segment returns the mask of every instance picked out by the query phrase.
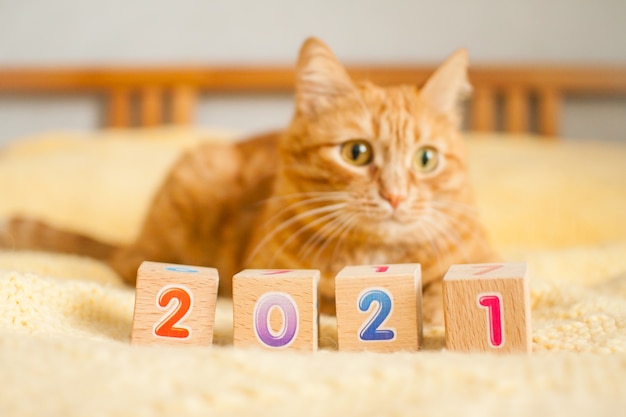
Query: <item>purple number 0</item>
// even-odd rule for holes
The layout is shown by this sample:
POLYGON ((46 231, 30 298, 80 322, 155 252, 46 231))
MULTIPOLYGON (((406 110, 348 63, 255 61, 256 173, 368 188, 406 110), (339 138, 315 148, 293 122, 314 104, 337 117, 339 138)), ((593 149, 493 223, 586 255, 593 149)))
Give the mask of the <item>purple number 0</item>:
POLYGON ((269 292, 260 297, 255 306, 254 315, 254 330, 257 337, 263 344, 272 347, 287 347, 295 338, 298 331, 298 311, 294 300, 288 294, 281 292, 269 292), (283 324, 282 329, 278 332, 274 332, 271 328, 269 321, 272 308, 279 308, 283 316, 283 324))
POLYGON ((391 313, 393 305, 391 295, 386 291, 382 289, 369 289, 361 294, 358 300, 358 307, 361 312, 365 312, 369 311, 372 304, 376 302, 378 307, 371 317, 361 328, 359 332, 359 338, 364 341, 386 341, 395 339, 395 333, 394 329, 381 329, 379 328, 391 313))

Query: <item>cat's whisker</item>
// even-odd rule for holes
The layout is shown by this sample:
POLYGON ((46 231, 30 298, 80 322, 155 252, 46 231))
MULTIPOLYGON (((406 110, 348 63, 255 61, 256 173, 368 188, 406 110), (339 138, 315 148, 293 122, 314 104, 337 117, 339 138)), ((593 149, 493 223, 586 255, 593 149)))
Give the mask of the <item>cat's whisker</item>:
POLYGON ((468 212, 477 213, 477 209, 470 204, 453 200, 445 199, 434 199, 430 200, 417 200, 412 203, 414 208, 424 209, 432 207, 443 208, 450 208, 455 209, 462 212, 468 212))
POLYGON ((298 259, 306 259, 315 246, 318 246, 322 240, 326 239, 327 240, 331 238, 336 231, 337 225, 341 225, 345 219, 343 215, 332 220, 317 230, 312 235, 302 246, 298 254, 298 259))
POLYGON ((339 214, 337 217, 331 220, 324 225, 313 233, 301 247, 298 253, 298 259, 306 259, 315 246, 319 245, 320 242, 328 237, 329 232, 331 233, 337 226, 337 224, 341 224, 343 216, 339 214))
POLYGON ((478 210, 474 207, 468 204, 455 201, 451 200, 434 200, 429 203, 430 207, 434 208, 441 211, 446 210, 453 211, 460 214, 465 215, 473 219, 477 219, 479 215, 478 210))
POLYGON ((313 259, 313 263, 316 263, 320 249, 320 248, 325 246, 329 240, 332 240, 332 237, 338 228, 340 228, 344 220, 342 215, 325 226, 323 231, 320 229, 303 249, 299 255, 299 259, 303 260, 309 259, 313 259), (331 230, 330 234, 327 232, 331 230))
MULTIPOLYGON (((470 230, 463 222, 456 218, 448 215, 437 210, 433 209, 432 214, 436 216, 437 220, 433 222, 433 226, 439 231, 441 237, 447 241, 450 246, 455 248, 460 251, 463 258, 463 260, 468 260, 469 256, 463 243, 463 234, 469 234, 470 230)), ((453 252, 452 248, 447 251, 450 256, 453 252)))
POLYGON ((253 259, 264 246, 273 239, 276 235, 295 224, 307 218, 326 213, 335 211, 344 208, 348 203, 338 203, 332 205, 324 206, 308 210, 300 213, 287 219, 286 221, 279 223, 277 227, 263 237, 259 243, 255 247, 251 254, 247 257, 246 262, 247 263, 253 259))
POLYGON ((442 253, 445 253, 446 261, 445 263, 448 264, 452 258, 453 248, 457 246, 462 242, 458 234, 454 235, 450 235, 450 233, 455 233, 451 230, 454 230, 443 227, 438 221, 434 221, 430 223, 431 229, 435 235, 433 239, 446 245, 442 253))
POLYGON ((344 243, 346 239, 348 233, 344 233, 345 231, 353 228, 357 223, 353 220, 358 217, 358 214, 352 213, 351 215, 347 215, 341 218, 341 223, 335 230, 331 235, 329 235, 322 245, 317 248, 314 258, 314 262, 317 263, 318 259, 324 252, 328 246, 331 242, 336 241, 335 245, 335 249, 331 258, 330 257, 331 262, 334 262, 336 255, 336 250, 337 246, 344 243))
MULTIPOLYGON (((450 216, 446 213, 440 211, 427 204, 423 204, 420 212, 420 226, 427 236, 440 262, 444 261, 442 253, 445 253, 447 261, 444 263, 448 263, 453 259, 452 252, 452 248, 459 247, 464 252, 462 237, 454 227, 456 219, 450 216), (442 249, 440 243, 445 243, 447 247, 442 249)), ((459 220, 458 224, 462 224, 459 220)))
POLYGON ((345 244, 349 235, 359 223, 358 220, 360 216, 358 214, 354 214, 345 222, 344 226, 337 236, 335 240, 336 241, 331 258, 331 263, 334 263, 340 248, 345 244))
POLYGON ((321 195, 321 196, 310 198, 296 202, 291 204, 279 211, 266 221, 263 227, 268 228, 270 227, 272 223, 285 214, 289 212, 308 205, 320 203, 339 201, 345 201, 345 198, 340 198, 332 196, 326 195, 321 195))
MULTIPOLYGON (((464 221, 463 222, 464 217, 457 216, 453 216, 446 212, 442 210, 437 209, 433 207, 431 208, 431 212, 447 222, 451 224, 449 226, 455 229, 459 229, 466 234, 470 234, 471 230, 464 221)), ((465 216, 465 218, 473 216, 465 216)), ((459 214, 464 214, 463 212, 459 214)))
POLYGON ((430 239, 436 251, 436 263, 431 265, 435 265, 438 270, 437 274, 443 274, 449 266, 455 263, 461 262, 454 253, 454 248, 461 248, 464 254, 463 243, 460 239, 455 239, 448 235, 446 228, 445 228, 440 225, 438 220, 433 220, 428 223, 430 233, 430 239))
POLYGON ((270 263, 273 263, 277 256, 283 252, 293 241, 303 233, 308 230, 318 225, 341 216, 341 212, 333 211, 330 213, 325 215, 315 219, 315 220, 305 223, 299 228, 287 239, 286 239, 276 251, 270 261, 270 263))
POLYGON ((364 198, 359 200, 359 203, 357 207, 363 214, 366 218, 376 219, 381 217, 388 213, 384 208, 382 208, 378 201, 373 198, 369 197, 370 198, 364 198))
POLYGON ((433 221, 424 218, 423 221, 418 224, 418 227, 426 238, 436 259, 436 263, 439 264, 441 263, 443 258, 436 234, 433 233, 432 227, 433 221))
POLYGON ((284 194, 278 195, 264 199, 256 204, 263 204, 271 202, 286 200, 295 199, 314 197, 334 195, 338 197, 346 197, 350 195, 350 193, 343 191, 311 191, 307 192, 303 192, 284 194))

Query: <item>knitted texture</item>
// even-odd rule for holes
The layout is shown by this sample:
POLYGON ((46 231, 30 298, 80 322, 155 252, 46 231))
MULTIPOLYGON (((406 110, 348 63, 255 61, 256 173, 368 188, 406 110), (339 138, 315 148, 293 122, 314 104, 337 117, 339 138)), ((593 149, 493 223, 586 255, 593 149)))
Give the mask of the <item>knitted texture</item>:
MULTIPOLYGON (((422 352, 381 354, 336 352, 336 325, 333 317, 321 316, 321 350, 313 354, 232 348, 232 303, 220 299, 217 307, 214 346, 177 348, 130 346, 134 295, 106 265, 93 260, 67 255, 5 251, 0 257, 0 416, 158 416, 253 415, 466 416, 476 415, 547 416, 623 415, 626 404, 626 231, 622 217, 626 210, 626 146, 591 142, 544 144, 528 137, 506 142, 503 138, 474 137, 469 146, 472 173, 482 215, 504 259, 530 263, 533 349, 530 355, 459 354, 445 351, 442 327, 426 327, 422 352)), ((91 144, 46 139, 26 142, 0 155, 0 185, 13 184, 0 203, 0 213, 9 214, 21 206, 35 207, 58 224, 121 242, 130 240, 160 176, 183 146, 133 142, 136 154, 130 155, 118 132, 91 144), (57 163, 69 169, 73 160, 88 165, 91 172, 117 166, 124 175, 111 174, 88 203, 91 216, 56 214, 93 188, 100 186, 74 176, 53 173, 57 163), (53 197, 43 206, 37 204, 38 196, 27 190, 39 189, 43 181, 57 184, 58 201, 53 197), (125 169, 124 164, 136 165, 146 150, 160 149, 148 171, 125 169), (120 201, 135 207, 126 219, 115 203, 120 201), (111 146, 106 155, 93 148, 111 146), (113 233, 99 233, 105 223, 113 233), (114 199, 117 184, 125 184, 114 199)))

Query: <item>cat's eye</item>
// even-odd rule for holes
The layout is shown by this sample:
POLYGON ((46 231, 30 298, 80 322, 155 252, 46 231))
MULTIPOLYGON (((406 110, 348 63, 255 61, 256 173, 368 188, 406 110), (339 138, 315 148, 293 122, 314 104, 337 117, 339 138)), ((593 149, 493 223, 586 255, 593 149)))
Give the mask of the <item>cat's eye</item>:
POLYGON ((413 158, 413 168, 419 172, 426 173, 434 171, 437 167, 439 163, 440 156, 438 150, 429 146, 425 146, 418 149, 413 158))
POLYGON ((340 151, 342 158, 349 163, 356 166, 363 166, 369 164, 373 158, 373 151, 371 145, 367 141, 361 140, 351 140, 342 144, 340 151))

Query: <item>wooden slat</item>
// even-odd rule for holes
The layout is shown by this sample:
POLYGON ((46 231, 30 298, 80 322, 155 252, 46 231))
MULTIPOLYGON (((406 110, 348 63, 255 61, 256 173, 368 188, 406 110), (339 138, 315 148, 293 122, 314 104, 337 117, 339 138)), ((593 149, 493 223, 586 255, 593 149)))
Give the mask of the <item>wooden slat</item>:
POLYGON ((501 66, 495 65, 488 66, 484 65, 470 66, 470 78, 475 85, 489 84, 501 88, 523 84, 530 89, 550 87, 560 90, 565 90, 578 93, 590 93, 595 94, 599 93, 623 95, 626 91, 626 66, 585 66, 581 65, 559 66, 551 66, 543 64, 533 65, 527 65, 520 66, 505 65, 501 66))
MULTIPOLYGON (((52 68, 46 69, 8 68, 0 69, 0 91, 70 91, 93 90, 124 86, 143 85, 158 85, 162 87, 185 84, 207 91, 227 91, 266 92, 291 91, 294 83, 294 72, 291 66, 261 67, 206 67, 156 68, 52 68)), ((582 92, 626 94, 626 66, 607 67, 525 66, 520 67, 502 66, 476 66, 470 67, 470 78, 475 86, 505 87, 519 84, 521 80, 530 88, 542 88, 550 86, 559 90, 582 92)), ((348 70, 356 79, 366 79, 383 84, 411 83, 421 85, 436 66, 399 65, 395 66, 348 66, 348 70)))
POLYGON ((505 128, 508 133, 522 133, 528 131, 528 119, 529 115, 528 111, 529 101, 528 92, 523 87, 517 86, 507 88, 505 95, 505 128))
POLYGON ((539 93, 539 109, 538 113, 539 127, 539 132, 543 135, 551 137, 556 137, 559 133, 561 106, 561 97, 557 90, 550 88, 544 88, 539 93))
POLYGON ((131 108, 131 95, 129 90, 125 88, 117 88, 112 90, 109 94, 107 105, 107 126, 119 128, 130 126, 131 108))
POLYGON ((179 125, 187 125, 193 123, 195 106, 196 106, 196 93, 193 88, 187 85, 180 85, 173 90, 172 101, 172 115, 171 119, 172 123, 179 125))
POLYGON ((496 97, 493 89, 488 87, 479 87, 474 90, 471 105, 471 128, 476 131, 483 132, 493 131, 495 128, 496 102, 496 97))
POLYGON ((152 127, 161 124, 163 120, 163 96, 162 91, 159 87, 149 86, 142 89, 140 99, 140 124, 144 127, 152 127))
MULTIPOLYGON (((46 68, 42 69, 22 68, 0 68, 0 93, 85 93, 107 94, 110 98, 107 117, 111 125, 126 126, 130 124, 132 106, 124 91, 139 90, 141 95, 140 124, 151 126, 171 120, 177 123, 190 123, 195 100, 193 96, 201 92, 248 93, 284 93, 292 91, 295 79, 293 65, 265 67, 242 66, 236 67, 206 67, 200 66, 160 68, 46 68), (188 89, 173 94, 173 117, 163 118, 163 91, 177 90, 180 85, 188 89)), ((476 130, 491 131, 496 128, 496 94, 504 92, 509 109, 505 116, 505 124, 508 131, 522 131, 527 128, 528 104, 515 89, 520 88, 539 93, 539 131, 547 135, 556 135, 559 129, 560 99, 566 95, 597 94, 625 96, 626 92, 626 66, 620 66, 515 66, 477 65, 470 68, 470 79, 475 89, 471 125, 476 130)), ((407 84, 422 85, 436 66, 407 65, 383 66, 349 66, 348 70, 355 79, 365 79, 380 84, 407 84)))

